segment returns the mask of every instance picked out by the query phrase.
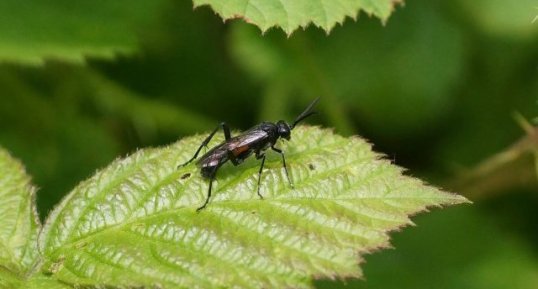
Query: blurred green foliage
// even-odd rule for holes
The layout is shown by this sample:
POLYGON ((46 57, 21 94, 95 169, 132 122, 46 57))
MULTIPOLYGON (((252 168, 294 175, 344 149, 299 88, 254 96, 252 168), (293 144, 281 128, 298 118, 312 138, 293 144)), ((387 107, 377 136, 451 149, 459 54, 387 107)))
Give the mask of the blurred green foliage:
POLYGON ((150 1, 138 1, 134 2, 126 0, 112 1, 100 0, 75 2, 67 0, 59 0, 50 2, 30 1, 23 4, 16 0, 2 0, 0 4, 0 57, 4 59, 20 61, 27 63, 41 63, 43 56, 73 61, 82 62, 85 55, 113 57, 115 51, 133 51, 138 41, 136 32, 142 31, 162 8, 164 0, 150 1))
MULTIPOLYGON (((245 129, 261 120, 290 119, 313 98, 321 95, 320 114, 308 122, 335 128, 338 133, 364 135, 398 164, 407 167, 412 175, 425 178, 435 185, 447 184, 467 169, 505 149, 525 134, 511 117, 516 110, 529 119, 536 117, 538 94, 538 23, 531 23, 538 12, 536 1, 436 1, 416 0, 398 8, 386 24, 361 14, 357 22, 348 20, 329 34, 311 27, 287 37, 282 30, 272 29, 262 35, 257 28, 239 21, 225 23, 206 6, 193 11, 191 1, 157 1, 153 4, 111 3, 97 1, 98 11, 63 1, 47 8, 10 13, 17 1, 3 1, 0 5, 0 56, 4 60, 0 66, 0 143, 25 163, 39 189, 38 208, 42 217, 76 184, 117 157, 141 147, 163 145, 183 136, 208 131, 223 119, 236 129, 245 129), (39 48, 54 57, 46 58, 42 65, 30 66, 12 61, 22 54, 32 62, 39 62, 39 48), (114 58, 92 35, 116 41, 114 58), (62 49, 35 45, 51 39, 54 44, 59 39, 67 43, 62 49), (79 47, 87 47, 85 63, 68 62, 73 59, 82 60, 79 47), (139 51, 127 53, 136 41, 139 51), (37 25, 43 18, 49 26, 37 25), (79 33, 86 28, 91 30, 90 34, 79 33), (63 49, 70 46, 78 49, 68 51, 63 49)), ((538 191, 535 182, 525 188, 515 187, 476 201, 474 205, 435 213, 417 218, 418 227, 397 234, 394 243, 397 249, 367 256, 364 267, 366 280, 339 282, 321 281, 319 288, 535 288, 538 283, 538 233, 535 226, 538 191)))

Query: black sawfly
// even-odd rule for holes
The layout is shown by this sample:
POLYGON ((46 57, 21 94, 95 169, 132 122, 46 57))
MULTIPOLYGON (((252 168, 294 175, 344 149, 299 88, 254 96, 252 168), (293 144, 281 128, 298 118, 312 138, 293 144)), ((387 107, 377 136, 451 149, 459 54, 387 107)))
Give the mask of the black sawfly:
POLYGON ((275 123, 269 122, 263 122, 247 130, 236 136, 232 137, 228 125, 224 122, 220 123, 205 139, 195 153, 193 157, 178 167, 182 167, 194 161, 198 156, 202 148, 206 146, 221 127, 224 133, 225 140, 202 155, 196 163, 200 170, 203 177, 209 179, 209 186, 206 199, 203 205, 196 209, 199 211, 203 209, 207 206, 210 199, 212 190, 212 185, 218 170, 223 164, 229 161, 235 166, 239 165, 253 153, 257 159, 261 159, 261 163, 258 175, 257 194, 262 199, 264 198, 260 193, 260 182, 265 160, 265 151, 269 148, 281 155, 282 161, 286 176, 293 189, 293 184, 289 176, 284 153, 281 149, 274 147, 279 138, 290 140, 291 136, 291 132, 299 122, 316 113, 312 110, 320 98, 316 98, 290 125, 282 119, 275 123))

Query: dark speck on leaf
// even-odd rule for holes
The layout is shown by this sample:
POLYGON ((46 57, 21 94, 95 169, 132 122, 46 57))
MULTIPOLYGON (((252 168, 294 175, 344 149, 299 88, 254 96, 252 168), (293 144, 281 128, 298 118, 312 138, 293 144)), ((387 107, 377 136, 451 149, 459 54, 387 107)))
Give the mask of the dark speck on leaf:
POLYGON ((315 170, 315 166, 314 165, 310 163, 308 166, 310 170, 315 170))
POLYGON ((181 179, 185 179, 191 176, 191 174, 189 173, 187 173, 183 175, 182 174, 181 179))

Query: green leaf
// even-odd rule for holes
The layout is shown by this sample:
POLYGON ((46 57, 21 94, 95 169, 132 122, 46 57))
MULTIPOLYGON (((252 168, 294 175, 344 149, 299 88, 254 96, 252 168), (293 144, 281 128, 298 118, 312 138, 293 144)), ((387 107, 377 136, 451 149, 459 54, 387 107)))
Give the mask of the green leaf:
MULTIPOLYGON (((310 288, 311 277, 360 277, 362 272, 357 264, 365 253, 390 246, 388 232, 412 223, 408 217, 431 206, 447 205, 467 202, 465 198, 430 187, 416 179, 402 175, 402 170, 371 150, 371 145, 358 137, 346 138, 334 134, 330 131, 313 127, 298 127, 293 132, 292 141, 277 144, 285 151, 290 174, 295 184, 294 190, 287 182, 279 155, 269 152, 261 182, 261 192, 266 198, 261 201, 256 194, 259 161, 251 158, 237 168, 227 164, 218 171, 212 199, 207 208, 197 214, 196 210, 205 200, 208 182, 200 176, 198 169, 194 164, 179 168, 197 149, 205 135, 186 138, 169 147, 141 150, 126 158, 116 161, 75 188, 51 214, 43 229, 39 244, 45 260, 42 270, 61 281, 70 284, 120 286, 156 286, 160 288, 210 288, 223 287, 250 288, 310 288)), ((220 136, 208 145, 213 146, 223 140, 220 136)))
POLYGON ((48 65, 44 68, 31 69, 41 81, 34 82, 22 68, 3 66, 0 70, 0 87, 2 87, 2 96, 0 102, 0 143, 16 156, 24 160, 25 166, 33 172, 32 177, 36 184, 46 184, 39 190, 38 205, 41 217, 45 217, 60 200, 62 196, 82 179, 94 172, 95 168, 108 164, 119 154, 121 137, 110 129, 109 123, 84 109, 93 106, 91 99, 86 98, 93 93, 97 93, 105 88, 87 87, 77 79, 78 74, 75 69, 69 69, 63 66, 48 65), (52 80, 61 84, 56 85, 52 80), (19 112, 24 111, 24 115, 19 112))
POLYGON ((360 10, 379 18, 384 22, 386 21, 394 9, 395 4, 402 2, 399 0, 370 0, 366 1, 354 0, 339 0, 321 1, 299 0, 237 0, 233 1, 213 0, 194 0, 194 6, 209 5, 219 14, 225 19, 242 18, 247 22, 254 24, 264 31, 274 26, 281 27, 288 35, 298 28, 307 26, 311 23, 323 29, 328 32, 338 23, 343 23, 347 16, 356 19, 360 10))
POLYGON ((64 289, 73 288, 72 286, 63 283, 48 276, 42 274, 33 276, 27 279, 22 278, 18 278, 9 272, 5 271, 4 272, 0 266, 0 289, 58 289, 64 289))
MULTIPOLYGON (((2 0, 0 4, 0 60, 39 64, 49 57, 76 62, 83 62, 87 56, 110 58, 119 53, 131 53, 137 50, 140 43, 141 36, 150 31, 152 26, 170 3, 164 0, 152 1, 130 1, 126 0, 106 1, 77 1, 59 0, 51 2, 31 1, 22 6, 18 0, 2 0)), ((280 26, 289 34, 300 26, 307 26, 310 22, 328 31, 337 23, 342 23, 347 16, 355 18, 360 9, 385 21, 388 18, 398 0, 371 0, 367 1, 351 0, 326 1, 322 2, 303 0, 299 1, 281 0, 234 1, 194 0, 196 6, 208 4, 226 19, 240 17, 244 18, 265 30, 272 26, 280 26)))
POLYGON ((532 22, 536 19, 537 3, 535 0, 521 0, 516 2, 499 0, 483 0, 471 1, 459 0, 458 3, 461 7, 465 15, 469 17, 470 21, 474 22, 479 29, 486 33, 494 36, 498 36, 513 40, 533 41, 538 35, 538 26, 532 22))
POLYGON ((460 207, 427 215, 422 215, 416 218, 417 229, 396 233, 392 241, 398 250, 390 250, 366 256, 366 270, 367 282, 360 280, 349 280, 345 282, 324 281, 316 282, 316 289, 399 289, 403 288, 424 289, 431 289, 434 283, 436 288, 504 289, 504 288, 535 289, 538 282, 538 260, 533 252, 534 248, 532 241, 507 231, 498 221, 498 215, 504 214, 498 210, 493 213, 487 210, 478 210, 473 206, 460 206, 460 207))
POLYGON ((35 261, 38 254, 36 245, 38 232, 40 228, 40 225, 35 207, 35 189, 30 183, 30 179, 20 162, 11 157, 7 151, 0 147, 0 262, 0 276, 5 275, 5 282, 10 282, 9 278, 14 280, 26 274, 35 261), (6 276, 11 275, 11 278, 6 276))
POLYGON ((354 25, 346 25, 336 28, 329 37, 318 31, 299 31, 290 39, 279 33, 272 31, 262 35, 252 26, 241 23, 232 26, 230 32, 230 51, 234 60, 246 72, 246 76, 260 82, 268 95, 275 91, 286 96, 305 95, 311 97, 320 95, 325 99, 330 99, 323 108, 323 114, 327 121, 340 132, 354 132, 354 123, 360 123, 373 132, 379 138, 399 141, 420 137, 442 128, 448 115, 453 111, 456 103, 453 90, 463 79, 465 53, 464 34, 443 15, 443 5, 435 1, 408 2, 405 8, 391 17, 391 25, 382 28, 375 20, 361 21, 354 25))
POLYGON ((27 1, 22 6, 19 0, 1 0, 0 5, 0 59, 30 63, 41 63, 44 58, 59 58, 79 62, 84 60, 85 56, 111 57, 118 52, 131 52, 135 50, 139 42, 138 35, 156 18, 164 1, 130 1, 126 0, 106 1, 79 1, 75 2, 67 0, 47 1, 27 1))

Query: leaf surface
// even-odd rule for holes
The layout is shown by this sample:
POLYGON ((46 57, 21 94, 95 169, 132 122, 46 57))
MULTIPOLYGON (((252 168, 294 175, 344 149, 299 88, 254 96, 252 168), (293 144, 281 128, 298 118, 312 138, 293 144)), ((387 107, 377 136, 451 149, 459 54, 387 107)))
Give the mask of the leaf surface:
POLYGON ((26 278, 18 278, 12 274, 8 272, 2 272, 0 267, 0 289, 68 289, 73 288, 73 286, 61 282, 49 276, 41 274, 37 274, 26 278))
POLYGON ((264 31, 274 26, 281 27, 287 34, 291 34, 295 30, 300 27, 306 27, 311 23, 323 29, 328 32, 338 23, 343 23, 346 17, 356 18, 359 12, 362 11, 386 21, 393 10, 395 4, 401 2, 398 0, 323 0, 319 1, 303 0, 236 0, 232 1, 216 0, 194 0, 194 6, 209 5, 219 14, 225 19, 241 18, 250 23, 254 24, 264 31))
MULTIPOLYGON (((83 62, 87 56, 111 58, 120 53, 131 53, 138 50, 142 35, 150 31, 153 24, 159 19, 169 3, 165 0, 149 1, 129 1, 125 0, 107 1, 73 1, 61 0, 51 2, 31 1, 22 6, 18 0, 2 0, 0 4, 0 60, 39 64, 46 59, 55 58, 75 62, 83 62)), ((236 0, 232 1, 214 0, 194 0, 195 6, 209 5, 225 19, 241 17, 265 30, 273 26, 280 26, 289 34, 300 26, 304 27, 311 23, 328 31, 337 23, 342 23, 347 16, 355 18, 360 9, 385 21, 393 9, 394 3, 399 0, 327 0, 321 1, 297 0, 236 0)))
MULTIPOLYGON (((178 165, 190 158, 205 136, 201 135, 184 139, 169 147, 141 150, 126 158, 116 161, 75 188, 52 213, 45 226, 39 242, 45 259, 43 270, 59 280, 71 284, 119 286, 159 286, 163 288, 211 288, 220 287, 251 288, 311 288, 311 277, 360 277, 362 272, 357 264, 363 254, 389 245, 388 232, 412 223, 408 217, 429 207, 467 202, 465 198, 430 187, 416 179, 402 175, 402 170, 372 151, 370 144, 357 137, 345 138, 326 130, 313 127, 299 127, 294 130, 291 142, 277 144, 286 152, 287 164, 296 188, 291 188, 285 176, 280 156, 269 152, 261 182, 261 192, 266 199, 261 200, 255 195, 259 163, 253 157, 237 168, 227 164, 218 171, 212 199, 207 208, 197 214, 196 209, 203 203, 208 185, 194 164, 178 169, 178 165)), ((222 139, 216 138, 209 146, 217 145, 222 139)))
POLYGON ((26 173, 21 163, 13 158, 6 150, 0 147, 0 262, 0 276, 4 276, 1 282, 10 282, 9 279, 15 279, 24 275, 30 268, 36 259, 37 255, 37 236, 40 226, 35 207, 35 189, 30 183, 30 178, 26 173))
POLYGON ((41 63, 44 58, 58 58, 77 62, 81 62, 87 56, 111 57, 120 52, 123 53, 135 51, 139 42, 138 36, 146 26, 156 19, 164 1, 129 1, 125 0, 109 1, 79 1, 75 2, 66 0, 48 1, 27 1, 23 6, 18 0, 2 0, 0 4, 0 60, 19 61, 27 63, 41 63))

